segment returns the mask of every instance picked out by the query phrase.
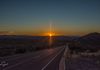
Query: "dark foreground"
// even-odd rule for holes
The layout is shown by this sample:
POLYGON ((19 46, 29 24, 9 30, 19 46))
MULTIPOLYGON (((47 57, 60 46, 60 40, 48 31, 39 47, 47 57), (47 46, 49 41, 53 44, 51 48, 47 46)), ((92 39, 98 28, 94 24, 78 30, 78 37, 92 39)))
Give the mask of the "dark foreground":
POLYGON ((48 49, 40 51, 34 53, 22 54, 14 56, 6 57, 2 58, 3 60, 1 61, 5 60, 9 63, 8 64, 6 67, 2 68, 0 66, 1 69, 0 70, 2 69, 3 70, 59 70, 59 63, 62 56, 64 52, 65 48, 64 47, 60 47, 58 48, 48 49))
POLYGON ((100 56, 94 56, 90 57, 88 56, 86 57, 77 57, 69 59, 66 59, 66 70, 100 70, 100 56))

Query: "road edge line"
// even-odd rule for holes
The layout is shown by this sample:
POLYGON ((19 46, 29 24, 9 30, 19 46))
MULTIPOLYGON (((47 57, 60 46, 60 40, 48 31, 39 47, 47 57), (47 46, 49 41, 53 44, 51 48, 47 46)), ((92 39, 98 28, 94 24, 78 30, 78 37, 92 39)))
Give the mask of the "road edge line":
POLYGON ((55 59, 64 49, 64 47, 58 54, 47 63, 41 70, 43 70, 55 59))

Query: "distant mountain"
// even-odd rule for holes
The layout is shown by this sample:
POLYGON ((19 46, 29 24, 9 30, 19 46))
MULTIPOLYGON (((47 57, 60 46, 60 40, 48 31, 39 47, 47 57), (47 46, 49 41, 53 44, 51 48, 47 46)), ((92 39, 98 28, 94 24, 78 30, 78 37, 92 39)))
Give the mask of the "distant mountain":
POLYGON ((91 33, 84 36, 80 37, 78 41, 82 44, 81 45, 85 46, 83 47, 87 47, 91 48, 89 47, 94 48, 100 48, 100 33, 94 32, 95 33, 91 33))
MULTIPOLYGON (((7 44, 14 45, 24 45, 29 44, 27 45, 35 44, 33 45, 43 43, 44 44, 48 44, 49 40, 49 36, 33 36, 19 35, 0 35, 0 45, 9 45, 7 44)), ((57 43, 57 45, 59 41, 59 45, 61 43, 66 43, 66 42, 74 39, 75 38, 77 37, 62 36, 54 36, 52 37, 53 43, 57 43)))
POLYGON ((88 39, 100 39, 100 33, 94 32, 95 33, 91 33, 81 37, 81 38, 88 39))
POLYGON ((76 40, 76 41, 69 45, 69 48, 72 50, 80 51, 91 50, 93 53, 93 51, 97 51, 100 50, 100 33, 94 32, 95 33, 90 33, 86 35, 82 36, 76 40))
POLYGON ((34 44, 38 42, 41 42, 42 39, 43 41, 44 37, 40 36, 31 36, 17 35, 0 35, 0 47, 2 47, 2 45, 30 45, 34 44))

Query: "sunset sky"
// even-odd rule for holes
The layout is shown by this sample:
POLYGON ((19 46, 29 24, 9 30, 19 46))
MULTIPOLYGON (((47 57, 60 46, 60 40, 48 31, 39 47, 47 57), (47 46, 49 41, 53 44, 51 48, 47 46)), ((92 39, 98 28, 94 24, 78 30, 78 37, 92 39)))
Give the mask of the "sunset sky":
POLYGON ((0 34, 11 34, 28 35, 44 35, 50 31, 50 24, 52 24, 52 32, 56 34, 57 35, 81 35, 92 32, 100 32, 100 0, 0 0, 0 34))

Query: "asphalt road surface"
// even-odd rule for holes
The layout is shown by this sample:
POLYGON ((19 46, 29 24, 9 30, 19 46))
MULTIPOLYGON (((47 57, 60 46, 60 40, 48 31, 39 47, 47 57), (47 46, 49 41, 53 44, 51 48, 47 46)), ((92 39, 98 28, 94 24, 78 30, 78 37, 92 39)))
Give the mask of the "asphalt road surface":
POLYGON ((65 50, 65 47, 58 47, 60 48, 56 48, 48 49, 44 50, 32 53, 23 54, 12 56, 2 58, 4 59, 2 60, 7 61, 8 65, 4 67, 1 69, 0 70, 59 70, 59 63, 63 54, 65 50))

